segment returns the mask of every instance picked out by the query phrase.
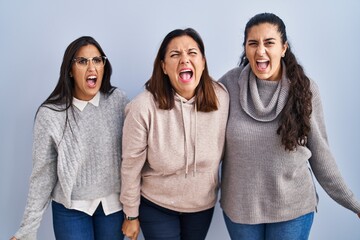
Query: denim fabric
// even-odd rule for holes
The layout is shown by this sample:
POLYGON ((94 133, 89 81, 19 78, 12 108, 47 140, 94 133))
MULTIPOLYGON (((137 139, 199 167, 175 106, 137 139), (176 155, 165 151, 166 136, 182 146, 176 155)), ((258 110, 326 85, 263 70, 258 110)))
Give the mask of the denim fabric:
POLYGON ((214 208, 198 212, 190 213, 183 213, 170 210, 157 205, 144 198, 141 199, 139 216, 141 229, 146 240, 204 240, 206 236, 213 216, 214 208))
POLYGON ((274 223, 256 224, 242 224, 236 223, 231 221, 229 217, 223 212, 226 225, 230 236, 232 240, 307 240, 309 236, 311 227, 313 222, 314 214, 313 212, 304 215, 294 219, 287 221, 274 223))
POLYGON ((120 240, 124 239, 121 229, 124 217, 123 216, 123 211, 116 212, 107 216, 105 215, 101 204, 98 207, 92 216, 80 211, 65 208, 62 204, 52 201, 53 227, 54 227, 55 239, 60 240, 120 240))

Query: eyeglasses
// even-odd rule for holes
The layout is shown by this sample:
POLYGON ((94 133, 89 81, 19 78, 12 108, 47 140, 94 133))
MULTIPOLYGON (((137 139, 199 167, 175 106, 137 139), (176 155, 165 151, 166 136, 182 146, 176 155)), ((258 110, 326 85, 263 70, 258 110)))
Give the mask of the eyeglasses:
POLYGON ((86 58, 82 57, 74 58, 73 60, 78 68, 80 69, 84 69, 88 67, 89 61, 92 61, 92 64, 97 68, 103 67, 105 65, 107 57, 105 56, 96 56, 98 57, 86 58))

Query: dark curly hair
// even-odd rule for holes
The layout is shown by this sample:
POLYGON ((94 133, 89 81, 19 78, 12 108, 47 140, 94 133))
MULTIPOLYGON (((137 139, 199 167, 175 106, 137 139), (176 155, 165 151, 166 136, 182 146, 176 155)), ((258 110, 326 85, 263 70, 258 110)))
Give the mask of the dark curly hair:
MULTIPOLYGON (((249 30, 253 27, 264 23, 268 23, 277 27, 277 29, 281 36, 282 44, 288 43, 288 47, 283 60, 286 66, 286 74, 290 81, 289 97, 280 117, 279 126, 277 132, 281 137, 281 141, 286 150, 296 150, 297 145, 305 146, 307 142, 307 138, 310 130, 310 117, 312 110, 312 106, 311 102, 312 98, 312 93, 310 89, 310 79, 306 76, 302 66, 297 61, 295 56, 292 52, 287 37, 285 24, 279 17, 272 13, 260 13, 251 18, 247 23, 245 28, 243 45, 245 50, 245 44, 247 40, 249 30)), ((246 66, 249 62, 244 51, 241 56, 240 65, 246 66)))

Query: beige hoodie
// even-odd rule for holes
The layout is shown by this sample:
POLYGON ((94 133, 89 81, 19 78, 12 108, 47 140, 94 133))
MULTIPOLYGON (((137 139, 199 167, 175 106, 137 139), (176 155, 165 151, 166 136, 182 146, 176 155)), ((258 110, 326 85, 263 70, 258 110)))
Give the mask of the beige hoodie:
POLYGON ((207 113, 196 111, 195 98, 187 100, 176 94, 175 99, 175 107, 171 110, 160 110, 151 93, 145 90, 126 106, 126 117, 123 132, 123 157, 121 171, 122 186, 120 199, 125 213, 130 216, 137 216, 140 202, 140 195, 162 207, 181 212, 195 212, 205 210, 214 206, 217 199, 218 185, 218 170, 224 147, 226 123, 228 115, 229 99, 226 89, 221 85, 214 83, 214 87, 219 103, 219 110, 207 113))

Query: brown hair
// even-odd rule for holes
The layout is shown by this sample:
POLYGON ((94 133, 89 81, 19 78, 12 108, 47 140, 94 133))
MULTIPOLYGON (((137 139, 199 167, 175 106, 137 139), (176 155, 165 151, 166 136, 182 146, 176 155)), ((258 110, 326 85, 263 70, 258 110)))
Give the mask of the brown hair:
MULTIPOLYGON (((161 64, 165 57, 168 46, 172 39, 182 36, 189 36, 196 42, 204 58, 205 58, 205 50, 203 42, 199 34, 193 28, 187 28, 185 29, 176 29, 167 34, 161 44, 154 62, 153 72, 151 77, 145 84, 146 89, 151 92, 160 109, 169 110, 174 107, 174 92, 168 76, 164 74, 161 64)), ((210 76, 208 70, 206 60, 205 61, 205 66, 199 83, 195 90, 195 99, 198 111, 207 112, 214 111, 218 109, 217 97, 214 89, 213 84, 217 84, 210 76)))

